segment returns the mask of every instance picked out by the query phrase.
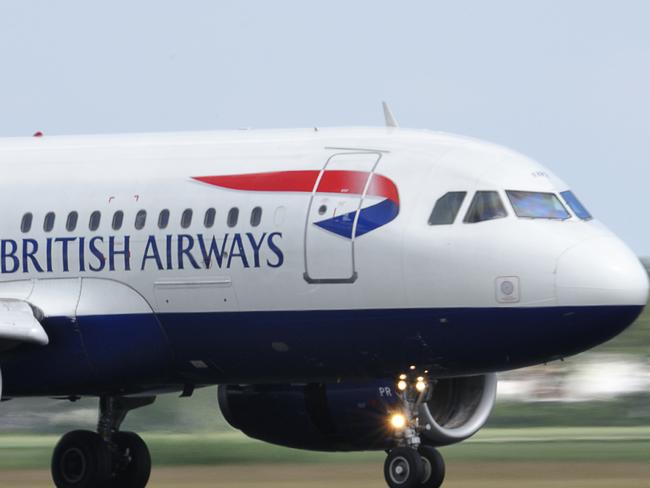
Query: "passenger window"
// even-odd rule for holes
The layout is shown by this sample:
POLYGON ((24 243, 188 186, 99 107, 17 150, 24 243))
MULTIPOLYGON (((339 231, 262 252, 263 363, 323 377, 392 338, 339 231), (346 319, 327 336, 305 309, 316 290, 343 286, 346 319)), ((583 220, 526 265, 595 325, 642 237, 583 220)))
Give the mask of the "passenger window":
POLYGON ((583 220, 590 220, 593 218, 589 211, 585 208, 572 191, 565 191, 560 193, 561 196, 577 217, 583 220))
POLYGON ((164 209, 160 212, 158 220, 158 227, 161 229, 165 229, 168 225, 170 214, 169 210, 168 209, 164 209))
POLYGON ((43 228, 45 232, 49 232, 53 229, 55 221, 55 216, 54 212, 48 212, 45 217, 44 221, 44 225, 43 228))
POLYGON ((25 215, 24 213, 21 223, 21 230, 23 233, 27 233, 31 230, 33 219, 33 214, 31 213, 26 213, 25 215))
POLYGON ((181 223, 181 227, 185 229, 189 227, 191 224, 193 215, 193 211, 190 209, 185 209, 182 214, 181 223))
POLYGON ((113 216, 112 225, 113 230, 117 230, 121 229, 123 223, 124 215, 123 211, 116 211, 113 216))
POLYGON ((252 211, 251 216, 251 218, 250 222, 251 226, 256 227, 261 223, 262 213, 262 208, 260 207, 255 207, 252 211))
POLYGON ((135 226, 136 230, 140 230, 143 229, 146 223, 147 212, 145 210, 141 210, 137 212, 135 220, 135 226))
POLYGON ((555 194, 550 193, 519 191, 512 191, 510 190, 506 192, 516 214, 520 218, 546 219, 563 220, 570 218, 570 215, 555 194))
POLYGON ((93 211, 90 216, 89 223, 89 229, 92 231, 96 231, 99 227, 101 220, 101 213, 98 211, 93 211))
POLYGON ((476 223, 484 221, 507 217, 507 212, 497 191, 477 191, 472 201, 469 209, 464 219, 464 223, 476 223))
POLYGON ((230 209, 227 218, 227 223, 228 227, 234 227, 237 225, 239 213, 239 209, 235 207, 230 209))
POLYGON ((76 229, 78 218, 78 213, 75 211, 71 211, 68 215, 66 222, 66 230, 70 232, 74 231, 76 229))
POLYGON ((213 226, 215 221, 216 211, 214 208, 210 208, 206 210, 204 218, 204 226, 207 228, 212 228, 213 226))
POLYGON ((429 225, 444 225, 453 224, 466 195, 466 192, 448 192, 439 199, 438 199, 430 216, 428 222, 429 225))

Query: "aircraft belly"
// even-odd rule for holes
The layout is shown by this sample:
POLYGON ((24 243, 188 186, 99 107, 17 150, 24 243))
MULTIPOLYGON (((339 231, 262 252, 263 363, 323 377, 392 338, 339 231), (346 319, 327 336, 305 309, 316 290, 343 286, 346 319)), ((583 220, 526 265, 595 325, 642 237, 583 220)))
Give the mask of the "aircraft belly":
POLYGON ((3 378, 3 396, 37 396, 54 394, 61 395, 73 394, 80 389, 86 388, 91 383, 92 375, 85 348, 75 319, 70 317, 52 317, 44 320, 42 324, 50 340, 49 345, 45 347, 37 345, 25 344, 3 355, 1 362, 3 378))
POLYGON ((462 309, 416 309, 256 312, 188 314, 164 314, 160 316, 174 349, 176 363, 185 375, 200 383, 317 381, 343 377, 354 378, 390 376, 412 364, 426 365, 434 375, 446 376, 501 371, 551 360, 581 352, 585 343, 599 344, 621 331, 640 313, 642 307, 632 306, 492 308, 462 309))
POLYGON ((93 369, 89 368, 81 341, 65 318, 47 319, 45 326, 52 339, 52 347, 23 345, 2 361, 6 396, 98 394, 110 389, 134 393, 168 385, 189 384, 277 382, 309 382, 342 378, 388 377, 412 364, 426 365, 433 375, 442 377, 484 373, 512 369, 572 355, 612 337, 625 328, 642 310, 642 306, 587 306, 567 307, 457 309, 410 309, 161 314, 160 318, 174 352, 173 366, 155 317, 147 314, 130 314, 81 317, 79 321, 93 369))

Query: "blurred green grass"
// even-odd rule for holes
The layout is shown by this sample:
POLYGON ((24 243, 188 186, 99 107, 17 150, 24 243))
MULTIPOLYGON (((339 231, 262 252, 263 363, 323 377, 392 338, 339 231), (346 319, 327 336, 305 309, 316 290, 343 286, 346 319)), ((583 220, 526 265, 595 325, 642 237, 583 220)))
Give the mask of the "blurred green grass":
MULTIPOLYGON (((473 438, 463 443, 442 449, 446 459, 458 461, 497 462, 509 461, 598 462, 647 462, 650 458, 650 427, 629 428, 548 428, 518 429, 485 429, 473 438)), ((323 453, 303 451, 274 446, 250 439, 236 432, 213 434, 172 434, 156 433, 143 436, 148 443, 155 463, 159 466, 208 465, 290 463, 343 463, 382 462, 384 456, 383 452, 341 453, 323 453)), ((58 440, 58 436, 10 435, 0 435, 0 470, 41 469, 49 465, 52 449, 58 440)))

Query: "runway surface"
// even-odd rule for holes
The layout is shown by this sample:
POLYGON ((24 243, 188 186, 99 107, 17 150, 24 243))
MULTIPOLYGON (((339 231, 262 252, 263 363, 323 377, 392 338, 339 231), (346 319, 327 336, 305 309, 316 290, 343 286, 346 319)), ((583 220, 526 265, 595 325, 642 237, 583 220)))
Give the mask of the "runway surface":
MULTIPOLYGON (((347 464, 316 464, 230 465, 215 467, 179 467, 155 469, 148 488, 256 488, 260 487, 283 488, 385 488, 381 467, 375 464, 347 464)), ((601 463, 491 462, 487 463, 449 462, 448 467, 448 477, 444 488, 646 488, 650 487, 650 463, 601 463)), ((3 488, 48 488, 52 486, 48 471, 1 471, 0 484, 3 488)))

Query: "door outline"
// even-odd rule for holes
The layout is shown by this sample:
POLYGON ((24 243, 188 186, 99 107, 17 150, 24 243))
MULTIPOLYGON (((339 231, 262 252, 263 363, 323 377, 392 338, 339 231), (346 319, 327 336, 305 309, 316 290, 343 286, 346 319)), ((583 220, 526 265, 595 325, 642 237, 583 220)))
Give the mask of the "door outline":
POLYGON ((321 170, 312 190, 306 214, 303 245, 304 253, 304 272, 303 276, 306 282, 310 284, 352 284, 357 280, 358 274, 356 267, 355 242, 358 219, 372 179, 385 151, 365 149, 353 149, 335 148, 343 152, 337 152, 329 156, 321 170), (308 242, 307 238, 310 225, 310 216, 316 193, 324 174, 332 159, 339 156, 348 156, 350 155, 376 155, 377 157, 370 171, 362 193, 359 198, 359 203, 355 213, 352 230, 351 241, 352 275, 347 278, 313 278, 309 276, 308 263, 308 242))

